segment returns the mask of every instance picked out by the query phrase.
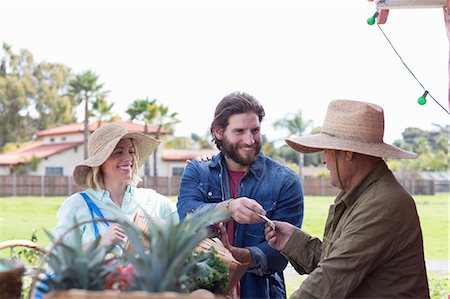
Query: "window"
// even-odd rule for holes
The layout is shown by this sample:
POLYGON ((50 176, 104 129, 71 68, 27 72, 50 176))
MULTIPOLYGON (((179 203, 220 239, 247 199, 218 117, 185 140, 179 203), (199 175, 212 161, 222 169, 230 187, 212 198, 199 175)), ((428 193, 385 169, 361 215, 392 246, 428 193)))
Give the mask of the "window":
POLYGON ((46 167, 45 170, 45 175, 48 176, 62 176, 63 174, 63 167, 46 167))
POLYGON ((181 176, 183 174, 184 168, 185 167, 173 167, 172 170, 172 176, 181 176))

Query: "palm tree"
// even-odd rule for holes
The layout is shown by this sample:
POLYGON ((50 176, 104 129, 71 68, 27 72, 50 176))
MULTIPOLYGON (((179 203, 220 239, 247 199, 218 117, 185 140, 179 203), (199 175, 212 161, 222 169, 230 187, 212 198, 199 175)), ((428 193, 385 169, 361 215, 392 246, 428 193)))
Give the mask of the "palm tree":
POLYGON ((69 94, 73 96, 76 101, 77 105, 78 105, 84 102, 84 157, 86 160, 88 155, 87 147, 87 143, 89 135, 89 103, 97 98, 98 96, 107 94, 110 91, 103 91, 104 83, 98 83, 99 76, 93 72, 89 70, 77 75, 74 79, 69 82, 69 94))
MULTIPOLYGON (((144 130, 147 135, 148 133, 148 124, 154 124, 156 127, 155 138, 160 140, 161 131, 163 128, 167 129, 172 130, 174 125, 180 121, 177 118, 178 112, 169 113, 169 108, 161 104, 156 104, 157 99, 149 100, 148 97, 145 99, 138 99, 133 102, 131 107, 125 112, 130 115, 130 120, 139 119, 139 118, 143 120, 145 125, 144 130)), ((155 187, 158 174, 157 167, 157 148, 153 154, 154 161, 153 173, 155 181, 155 187)), ((148 161, 146 161, 145 166, 145 175, 149 177, 150 171, 148 161)))
MULTIPOLYGON (((303 119, 301 110, 297 110, 299 111, 295 113, 289 113, 284 116, 284 118, 275 121, 273 125, 275 129, 286 129, 290 135, 302 135, 308 128, 312 126, 312 120, 308 120, 306 121, 303 119)), ((303 154, 299 153, 299 171, 301 178, 303 175, 303 154)))
MULTIPOLYGON (((164 128, 173 131, 174 125, 180 122, 177 117, 178 113, 177 112, 169 113, 169 107, 162 104, 157 105, 155 99, 155 103, 149 106, 150 116, 151 116, 150 121, 155 123, 157 127, 156 133, 155 135, 156 139, 160 139, 161 130, 164 128)), ((155 187, 158 174, 157 167, 157 148, 153 155, 154 165, 153 172, 154 170, 155 187)))
POLYGON ((112 109, 114 105, 114 103, 107 104, 107 103, 105 95, 98 95, 93 105, 93 114, 98 116, 97 117, 97 121, 98 127, 101 126, 103 119, 109 117, 109 121, 120 118, 117 115, 113 116, 112 109))
MULTIPOLYGON (((149 100, 148 97, 145 99, 136 99, 131 105, 129 109, 128 108, 126 112, 130 117, 130 121, 132 121, 136 119, 144 121, 144 133, 148 135, 148 119, 150 119, 150 117, 148 107, 155 104, 156 100, 157 99, 151 100, 149 100)), ((149 162, 150 161, 146 160, 144 170, 145 176, 149 176, 150 174, 150 167, 149 162)))

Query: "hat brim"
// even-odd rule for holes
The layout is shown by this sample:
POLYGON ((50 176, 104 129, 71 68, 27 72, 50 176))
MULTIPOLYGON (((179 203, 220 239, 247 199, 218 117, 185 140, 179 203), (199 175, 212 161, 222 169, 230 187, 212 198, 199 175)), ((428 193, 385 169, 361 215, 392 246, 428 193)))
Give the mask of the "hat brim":
POLYGON ((92 167, 100 166, 108 159, 120 140, 130 138, 132 141, 137 153, 136 161, 139 169, 159 145, 160 141, 140 132, 129 132, 110 140, 93 155, 76 166, 73 173, 74 181, 77 186, 81 188, 86 188, 86 177, 92 167))
POLYGON ((322 133, 318 133, 318 134, 306 136, 293 136, 284 140, 290 147, 299 152, 304 153, 312 153, 321 151, 327 149, 350 151, 376 157, 408 159, 416 158, 417 154, 403 150, 395 146, 383 143, 371 143, 362 141, 345 139, 322 133))

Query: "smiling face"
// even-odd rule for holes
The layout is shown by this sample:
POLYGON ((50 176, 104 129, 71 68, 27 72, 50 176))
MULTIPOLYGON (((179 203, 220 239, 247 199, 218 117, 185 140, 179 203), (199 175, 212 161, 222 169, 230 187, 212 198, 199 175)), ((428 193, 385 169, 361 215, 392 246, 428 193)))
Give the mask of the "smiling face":
POLYGON ((131 139, 121 139, 118 143, 108 159, 102 164, 101 168, 103 175, 104 184, 107 185, 107 183, 121 183, 128 184, 133 175, 133 166, 136 160, 135 151, 131 139))
POLYGON ((247 171, 255 161, 258 154, 262 147, 261 141, 260 124, 258 116, 254 113, 232 114, 228 120, 228 124, 225 129, 217 128, 214 131, 216 138, 222 142, 222 152, 224 153, 228 168, 233 171, 247 171))

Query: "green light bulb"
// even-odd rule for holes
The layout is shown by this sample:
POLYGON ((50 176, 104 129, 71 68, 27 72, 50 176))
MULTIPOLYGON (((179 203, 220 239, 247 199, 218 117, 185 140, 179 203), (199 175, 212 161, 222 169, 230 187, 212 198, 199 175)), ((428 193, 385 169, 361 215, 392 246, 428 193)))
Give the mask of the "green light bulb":
POLYGON ((425 105, 427 100, 426 99, 424 96, 422 96, 418 98, 418 104, 421 105, 425 105))
POLYGON ((375 18, 373 17, 369 17, 367 20, 367 24, 370 25, 374 25, 375 23, 375 18))

